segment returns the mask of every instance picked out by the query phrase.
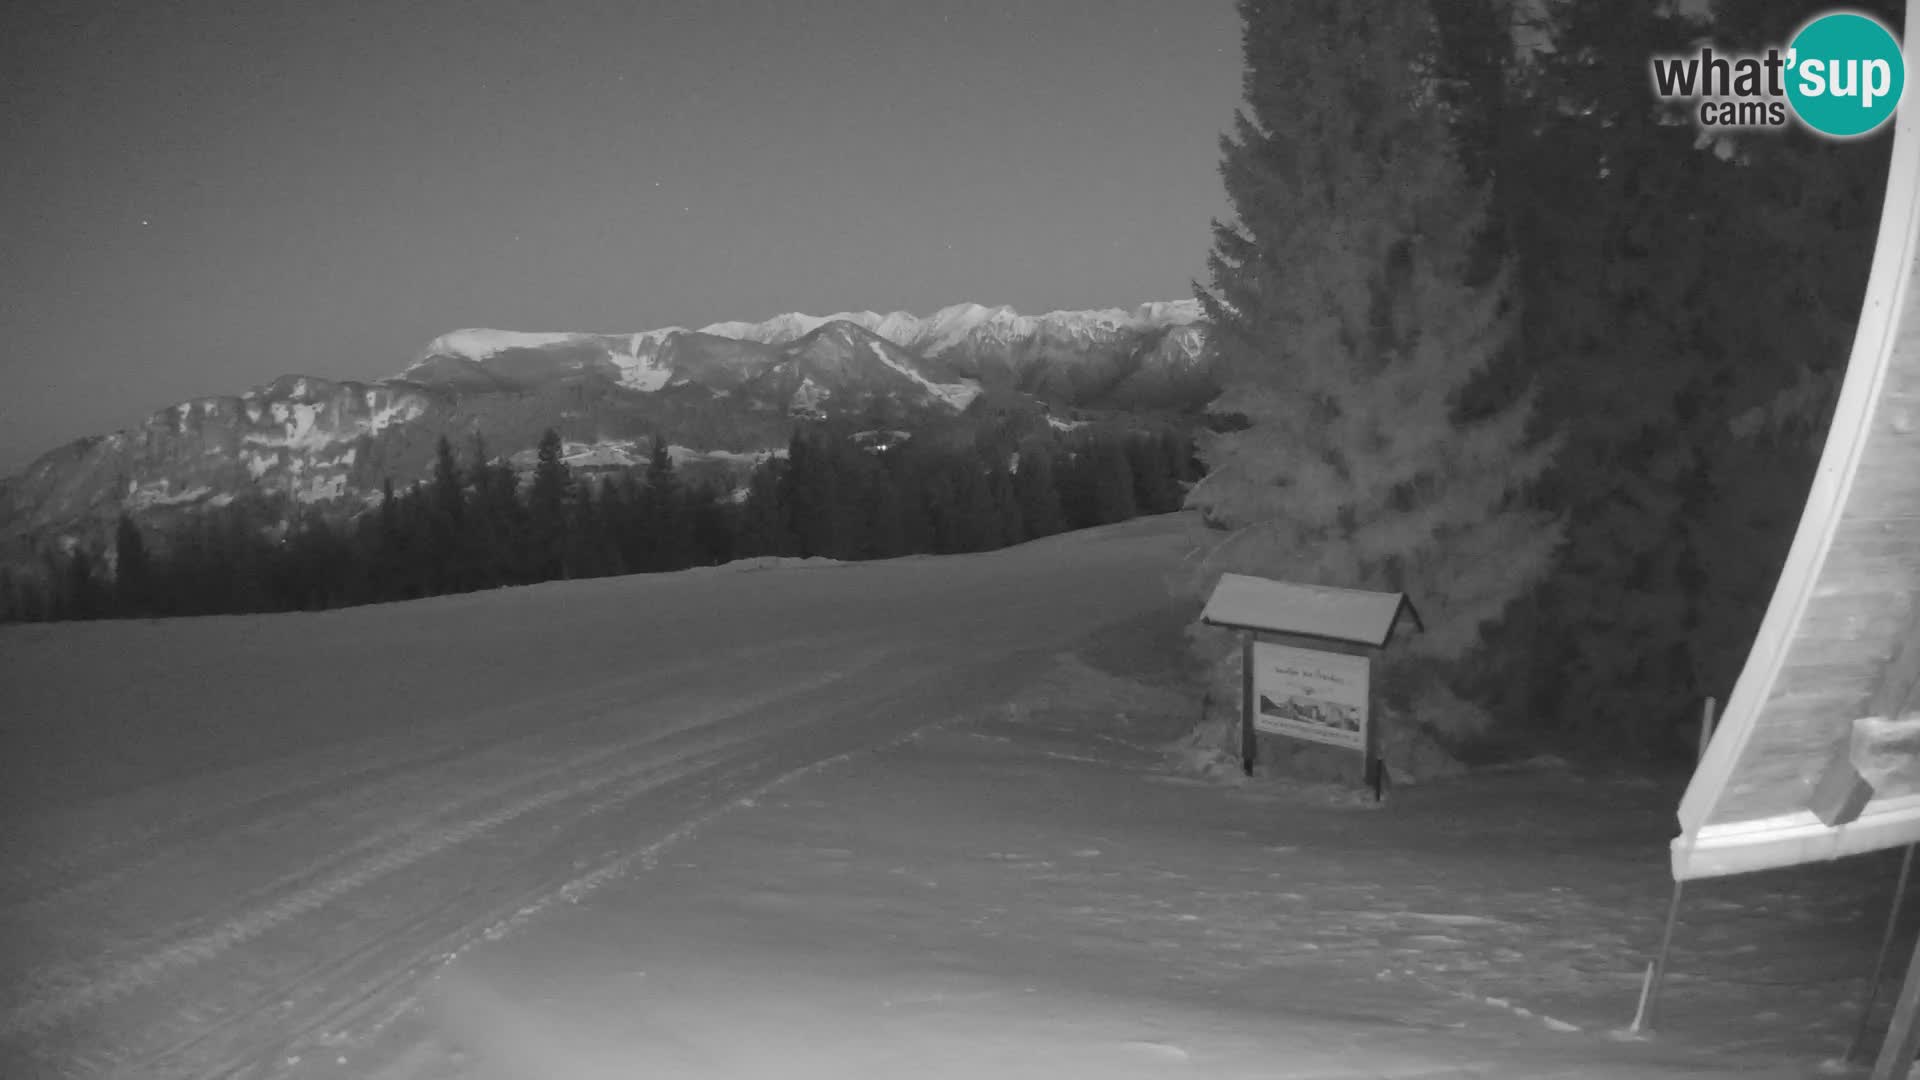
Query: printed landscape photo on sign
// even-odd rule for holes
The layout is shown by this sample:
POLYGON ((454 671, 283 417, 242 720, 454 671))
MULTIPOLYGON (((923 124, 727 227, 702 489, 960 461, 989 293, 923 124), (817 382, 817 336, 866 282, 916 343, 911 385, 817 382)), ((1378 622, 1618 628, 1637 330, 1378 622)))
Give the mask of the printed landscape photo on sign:
POLYGON ((1369 662, 1368 658, 1258 642, 1254 643, 1254 684, 1257 704, 1253 724, 1258 731, 1327 744, 1365 752, 1367 745, 1369 662))

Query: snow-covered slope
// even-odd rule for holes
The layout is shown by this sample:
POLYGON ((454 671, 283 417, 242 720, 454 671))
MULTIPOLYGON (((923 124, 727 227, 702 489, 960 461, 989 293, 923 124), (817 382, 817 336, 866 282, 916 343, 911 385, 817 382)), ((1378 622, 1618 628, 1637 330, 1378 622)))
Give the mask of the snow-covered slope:
POLYGON ((1896 866, 1884 857, 1727 881, 1686 909, 1655 1040, 1622 1040, 1670 891, 1664 846, 1679 785, 1553 769, 1396 790, 1381 812, 1266 781, 1209 782, 1175 772, 1162 751, 1192 713, 1190 687, 1138 683, 1174 669, 1187 609, 1170 609, 1162 581, 1189 549, 1191 521, 1180 515, 1136 521, 979 555, 573 581, 312 614, 0 627, 0 695, 11 740, 0 764, 0 923, 14 977, 0 996, 0 1076, 224 1076, 426 1078, 1046 1078, 1725 1080, 1808 1076, 1850 1036, 1896 866))
POLYGON ((840 398, 849 408, 866 405, 876 398, 914 402, 957 413, 981 393, 977 382, 957 377, 942 363, 930 361, 853 322, 835 319, 783 345, 780 362, 763 374, 753 388, 771 399, 786 400, 794 411, 822 412, 831 399, 840 398))
POLYGON ((486 329, 463 329, 444 334, 432 341, 420 354, 422 359, 435 356, 463 357, 477 361, 510 349, 527 349, 569 344, 590 336, 568 332, 521 332, 486 329))

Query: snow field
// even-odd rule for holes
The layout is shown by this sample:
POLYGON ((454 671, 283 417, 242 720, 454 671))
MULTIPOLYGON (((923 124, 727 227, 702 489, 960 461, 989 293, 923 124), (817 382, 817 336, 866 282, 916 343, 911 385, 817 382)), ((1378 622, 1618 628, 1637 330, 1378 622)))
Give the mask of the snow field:
MULTIPOLYGON (((1631 1014, 1649 926, 1658 932, 1660 844, 1638 851, 1646 810, 1607 814, 1604 806, 1658 805, 1645 789, 1529 770, 1496 775, 1479 791, 1446 784, 1373 814, 1256 785, 1219 785, 1175 772, 1180 693, 1105 674, 1070 656, 1010 706, 790 780, 656 853, 653 867, 601 883, 590 898, 465 954, 437 980, 432 1017, 394 1027, 382 1080, 542 1076, 811 1077, 815 1076, 1428 1078, 1779 1077, 1811 1075, 1831 1026, 1790 1027, 1765 1015, 1795 1001, 1754 987, 1727 1003, 1671 987, 1662 1034, 1637 1044, 1611 1035, 1631 1014), (1544 858, 1532 845, 1566 826, 1569 851, 1544 858), (1532 800, 1562 789, 1562 806, 1532 800)), ((1756 918, 1821 900, 1800 892, 1747 896, 1738 909, 1756 918)), ((1728 971, 1710 966, 1716 995, 1726 995, 1728 971)))

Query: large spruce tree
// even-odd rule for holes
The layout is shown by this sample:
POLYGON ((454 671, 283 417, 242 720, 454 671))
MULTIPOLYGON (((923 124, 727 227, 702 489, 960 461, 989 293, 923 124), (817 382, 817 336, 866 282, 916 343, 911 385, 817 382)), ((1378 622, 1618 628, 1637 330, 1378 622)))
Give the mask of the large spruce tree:
MULTIPOLYGON (((1512 342, 1505 271, 1477 284, 1470 264, 1485 218, 1486 192, 1467 182, 1430 78, 1438 38, 1427 4, 1405 0, 1305 0, 1284 4, 1242 0, 1245 102, 1222 146, 1221 172, 1234 219, 1215 223, 1209 287, 1198 289, 1224 391, 1209 407, 1217 428, 1201 449, 1207 472, 1186 499, 1223 537, 1203 563, 1208 580, 1226 569, 1309 583, 1408 592, 1427 625, 1396 651, 1402 657, 1455 661, 1479 644, 1483 627, 1547 569, 1559 538, 1555 520, 1519 505, 1517 496, 1550 462, 1551 446, 1529 441, 1530 399, 1464 416, 1460 398, 1512 342)), ((1484 722, 1475 710, 1425 719, 1461 733, 1484 722)), ((1444 672, 1433 665, 1404 666, 1424 687, 1444 672)))
POLYGON ((131 515, 123 511, 118 517, 115 535, 116 558, 115 563, 115 596, 118 613, 127 616, 150 614, 152 605, 150 558, 141 532, 131 515))
MULTIPOLYGON (((1523 266, 1524 346, 1542 387, 1541 408, 1566 445, 1541 487, 1542 501, 1570 522, 1562 558, 1509 636, 1515 653, 1502 676, 1520 690, 1513 703, 1581 743, 1608 750, 1689 752, 1695 741, 1673 735, 1699 715, 1700 696, 1726 696, 1745 658, 1797 521, 1853 330, 1870 258, 1888 139, 1829 141, 1796 131, 1702 132, 1684 112, 1662 107, 1647 91, 1646 58, 1707 38, 1726 48, 1754 49, 1785 41, 1808 16, 1807 5, 1775 0, 1714 3, 1710 12, 1638 0, 1613 6, 1557 2, 1546 9, 1553 47, 1536 55, 1504 104, 1499 168, 1515 257, 1523 266)), ((1875 2, 1867 7, 1895 16, 1899 6, 1875 2)))
POLYGON ((528 570, 533 581, 570 577, 565 560, 570 551, 568 501, 574 488, 569 468, 564 461, 564 449, 561 437, 556 429, 549 428, 544 431, 537 448, 537 462, 528 498, 529 528, 528 570))
POLYGON ((1064 514, 1054 476, 1053 451, 1042 443, 1023 448, 1019 457, 1017 470, 1013 476, 1014 493, 1020 509, 1023 535, 1028 538, 1038 538, 1053 535, 1065 529, 1064 514))
POLYGON ((688 517, 686 494, 671 456, 669 444, 657 434, 653 439, 639 506, 643 556, 636 568, 648 571, 665 571, 681 569, 689 564, 692 557, 691 525, 688 517))
POLYGON ((1703 28, 1646 0, 1610 8, 1565 3, 1556 7, 1552 51, 1542 56, 1532 79, 1528 138, 1511 164, 1523 172, 1515 242, 1526 269, 1523 341, 1543 387, 1541 404, 1565 445, 1541 486, 1543 501, 1569 521, 1562 558, 1514 632, 1514 641, 1531 655, 1511 667, 1525 696, 1512 704, 1569 738, 1598 750, 1646 747, 1649 733, 1698 710, 1690 689, 1686 632, 1695 615, 1698 566, 1687 523, 1700 509, 1707 444, 1726 437, 1712 415, 1728 387, 1714 387, 1712 321, 1714 252, 1733 223, 1713 198, 1726 172, 1685 117, 1665 118, 1647 89, 1647 56, 1680 49, 1703 28))
MULTIPOLYGON (((1802 133, 1762 131, 1720 135, 1710 196, 1696 211, 1713 223, 1703 286, 1694 304, 1708 324, 1709 388, 1700 394, 1701 497, 1687 515, 1699 591, 1688 627, 1695 696, 1726 698, 1743 666, 1803 510, 1859 320, 1884 194, 1891 137, 1833 141, 1802 133)), ((1713 5, 1714 39, 1744 45, 1787 41, 1810 15, 1807 5, 1786 0, 1724 0, 1713 5)), ((1885 0, 1849 5, 1899 28, 1905 6, 1885 0)), ((1698 713, 1688 699, 1687 720, 1698 713)))

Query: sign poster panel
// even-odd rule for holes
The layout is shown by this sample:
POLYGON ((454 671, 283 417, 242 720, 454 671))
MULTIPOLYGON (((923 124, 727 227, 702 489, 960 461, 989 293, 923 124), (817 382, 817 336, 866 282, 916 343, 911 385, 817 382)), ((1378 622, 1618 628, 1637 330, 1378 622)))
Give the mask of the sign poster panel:
POLYGON ((1364 657, 1310 650, 1256 641, 1253 647, 1256 706, 1253 719, 1255 730, 1366 752, 1370 661, 1364 657))

